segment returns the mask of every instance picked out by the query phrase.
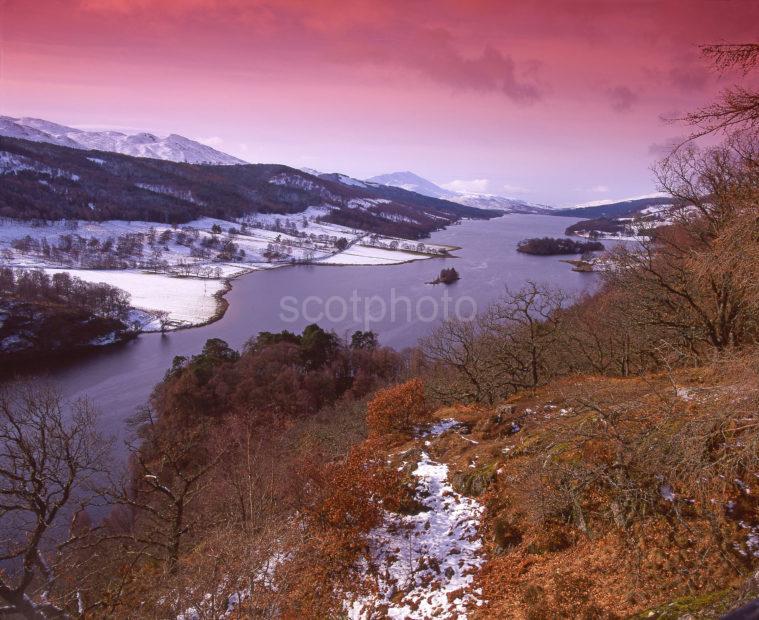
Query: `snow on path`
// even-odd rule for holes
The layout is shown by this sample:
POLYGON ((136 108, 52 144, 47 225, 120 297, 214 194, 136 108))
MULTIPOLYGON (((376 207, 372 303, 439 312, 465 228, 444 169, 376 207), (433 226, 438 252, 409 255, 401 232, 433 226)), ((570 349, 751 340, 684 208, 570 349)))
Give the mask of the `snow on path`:
MULTIPOLYGON (((475 575, 484 562, 481 539, 477 531, 484 508, 478 501, 456 493, 448 480, 448 465, 432 461, 427 452, 423 452, 413 474, 417 479, 416 496, 425 509, 416 515, 402 515, 386 512, 383 524, 370 533, 371 563, 377 569, 379 593, 375 596, 361 597, 347 605, 348 616, 353 620, 368 620, 378 616, 402 619, 447 618, 465 618, 468 606, 482 604, 481 589, 471 589, 475 575)), ((442 432, 442 428, 433 429, 442 432)))

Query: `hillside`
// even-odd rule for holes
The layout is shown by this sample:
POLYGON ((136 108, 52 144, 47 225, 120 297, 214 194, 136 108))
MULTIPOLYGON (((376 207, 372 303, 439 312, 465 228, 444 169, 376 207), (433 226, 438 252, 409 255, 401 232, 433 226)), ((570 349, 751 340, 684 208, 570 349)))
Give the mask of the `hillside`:
POLYGON ((677 218, 687 213, 688 209, 670 197, 655 196, 600 205, 557 210, 550 214, 585 218, 566 228, 565 234, 593 238, 635 238, 649 236, 654 229, 669 225, 677 218))
POLYGON ((556 209, 551 211, 552 215, 568 217, 578 217, 587 219, 596 218, 609 218, 630 217, 652 207, 660 207, 673 204, 673 199, 670 197, 656 197, 640 198, 593 206, 556 209))
MULTIPOLYGON (((406 553, 427 556, 431 574, 445 585, 446 545, 459 548, 469 579, 449 579, 471 618, 717 618, 759 592, 748 578, 759 554, 753 486, 719 469, 697 482, 687 467, 709 467, 696 459, 700 439, 677 435, 690 432, 718 433, 753 407, 755 390, 742 391, 739 400, 726 407, 736 382, 745 387, 756 377, 743 360, 728 361, 733 377, 718 367, 624 379, 581 375, 549 383, 533 393, 521 391, 497 406, 450 406, 434 412, 430 430, 392 445, 393 465, 412 471, 415 458, 421 474, 427 461, 442 469, 446 507, 422 515, 433 524, 447 514, 458 514, 465 528, 472 519, 478 536, 458 539, 455 529, 447 536, 435 530, 406 553), (720 545, 730 549, 730 557, 721 556, 720 545)), ((391 607, 411 609, 436 593, 433 587, 412 588, 400 581, 391 607)), ((725 446, 714 448, 732 464, 749 455, 738 446, 733 453, 725 446)), ((455 617, 456 608, 443 598, 440 617, 455 617)), ((431 500, 419 485, 419 499, 426 504, 431 500)), ((754 438, 745 430, 746 450, 754 438)))
MULTIPOLYGON (((128 585, 120 596, 104 604, 104 617, 174 617, 192 610, 209 617, 381 618, 634 619, 715 618, 759 595, 759 584, 750 579, 759 559, 756 487, 757 350, 723 356, 706 366, 627 377, 576 373, 491 403, 442 404, 430 397, 436 386, 414 379, 373 392, 404 375, 402 355, 378 347, 370 332, 354 334, 349 347, 313 324, 301 333, 259 333, 240 354, 216 338, 191 358, 177 358, 150 401, 157 418, 142 417, 140 459, 134 466, 133 536, 148 540, 160 553, 156 568, 148 555, 138 570, 124 561, 110 519, 104 533, 82 529, 83 545, 98 544, 97 572, 88 570, 89 554, 69 556, 72 583, 90 596, 122 576, 128 585), (174 517, 187 529, 171 530, 174 517), (342 371, 346 364, 356 371, 349 378, 342 371), (183 485, 192 492, 182 500, 183 485)), ((126 536, 124 547, 137 555, 140 548, 126 536)))
POLYGON ((196 165, 129 156, 97 151, 88 151, 43 143, 3 137, 0 141, 0 216, 21 219, 139 220, 166 223, 184 223, 203 216, 229 220, 256 213, 297 214, 312 206, 327 207, 326 221, 382 234, 413 238, 420 238, 461 218, 490 218, 499 214, 425 196, 394 187, 347 185, 341 182, 320 178, 283 165, 265 164, 229 166, 196 165))

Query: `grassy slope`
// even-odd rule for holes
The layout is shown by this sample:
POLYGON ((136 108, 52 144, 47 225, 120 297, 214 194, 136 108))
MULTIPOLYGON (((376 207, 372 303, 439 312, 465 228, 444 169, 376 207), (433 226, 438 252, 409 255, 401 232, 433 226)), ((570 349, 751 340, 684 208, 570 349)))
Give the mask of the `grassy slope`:
MULTIPOLYGON (((752 569, 737 556, 732 559, 743 574, 731 570, 709 536, 709 526, 682 497, 689 484, 678 485, 678 499, 674 505, 658 496, 658 483, 654 480, 653 503, 647 515, 631 520, 624 528, 614 527, 603 491, 590 491, 583 500, 588 536, 582 533, 571 515, 548 514, 553 498, 540 496, 560 483, 545 484, 547 476, 566 471, 562 484, 581 486, 581 473, 606 460, 614 442, 607 428, 604 432, 596 409, 621 412, 619 427, 626 438, 641 441, 629 451, 666 446, 672 431, 730 401, 728 382, 703 370, 683 372, 673 379, 665 375, 626 379, 590 377, 562 379, 531 394, 521 394, 495 409, 458 407, 440 410, 435 417, 459 419, 471 428, 471 433, 450 432, 432 441, 430 455, 449 464, 456 489, 477 495, 487 506, 482 528, 489 560, 479 576, 488 605, 474 617, 544 618, 549 617, 626 617, 645 612, 645 618, 673 618, 690 612, 699 617, 717 617, 737 601, 737 589, 752 569), (671 528, 674 508, 683 516, 683 527, 671 528)), ((738 499, 735 488, 727 482, 714 500, 721 503, 738 499)), ((745 542, 745 532, 734 522, 725 526, 733 536, 726 546, 745 542)), ((759 521, 754 501, 754 523, 759 521)), ((652 454, 653 461, 665 457, 652 454)))

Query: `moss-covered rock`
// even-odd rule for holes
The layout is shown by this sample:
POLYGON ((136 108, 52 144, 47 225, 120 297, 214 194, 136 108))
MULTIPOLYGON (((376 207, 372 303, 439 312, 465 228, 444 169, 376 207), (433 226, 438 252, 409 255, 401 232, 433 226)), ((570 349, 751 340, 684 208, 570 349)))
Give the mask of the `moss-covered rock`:
POLYGON ((490 464, 484 465, 468 471, 454 473, 451 479, 451 483, 455 491, 463 495, 471 497, 476 497, 482 494, 496 478, 496 462, 490 464))

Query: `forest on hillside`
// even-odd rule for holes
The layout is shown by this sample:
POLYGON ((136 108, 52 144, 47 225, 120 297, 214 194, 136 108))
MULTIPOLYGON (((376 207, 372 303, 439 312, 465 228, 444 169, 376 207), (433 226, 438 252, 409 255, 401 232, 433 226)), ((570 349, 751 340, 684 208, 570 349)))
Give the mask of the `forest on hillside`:
POLYGON ((308 207, 329 206, 334 209, 325 215, 327 221, 387 235, 416 239, 464 217, 485 219, 501 215, 499 211, 479 209, 383 185, 347 185, 335 180, 321 178, 287 166, 274 164, 218 165, 187 164, 97 151, 88 151, 0 136, 0 177, 0 217, 24 220, 134 220, 173 224, 186 223, 203 216, 229 220, 259 213, 295 214, 304 212, 308 207))
MULTIPOLYGON (((348 342, 314 324, 299 334, 286 331, 254 335, 240 352, 213 338, 194 356, 178 357, 132 423, 134 434, 127 471, 113 471, 108 442, 95 429, 96 414, 85 400, 67 406, 53 388, 18 383, 0 394, 2 495, 0 515, 16 529, 4 532, 0 553, 11 567, 0 575, 0 595, 9 611, 29 617, 168 617, 340 618, 357 603, 362 613, 383 617, 398 600, 420 608, 426 600, 403 598, 421 585, 433 592, 457 570, 424 555, 407 558, 400 546, 378 556, 374 545, 389 523, 408 523, 427 512, 432 486, 419 491, 419 474, 450 472, 439 500, 481 507, 482 563, 471 577, 481 597, 468 611, 471 618, 714 618, 759 597, 759 272, 759 93, 739 84, 714 103, 683 118, 695 134, 719 136, 716 146, 686 142, 658 164, 654 173, 662 191, 693 207, 634 246, 613 249, 600 291, 577 300, 534 282, 510 291, 473 321, 448 320, 412 349, 400 353, 381 346, 372 332, 355 332, 348 342), (409 582, 394 581, 386 567, 405 563, 409 582)), ((759 44, 707 46, 703 54, 720 68, 759 66, 759 44)))

